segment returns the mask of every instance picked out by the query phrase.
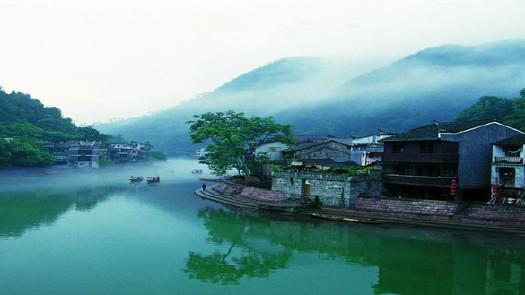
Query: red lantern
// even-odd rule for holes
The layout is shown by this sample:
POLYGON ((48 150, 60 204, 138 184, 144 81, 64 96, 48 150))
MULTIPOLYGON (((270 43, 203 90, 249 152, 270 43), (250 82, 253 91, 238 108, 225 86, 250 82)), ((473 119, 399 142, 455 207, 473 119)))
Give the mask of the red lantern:
POLYGON ((456 179, 452 179, 451 181, 450 188, 450 194, 451 196, 455 196, 457 192, 457 181, 456 179))

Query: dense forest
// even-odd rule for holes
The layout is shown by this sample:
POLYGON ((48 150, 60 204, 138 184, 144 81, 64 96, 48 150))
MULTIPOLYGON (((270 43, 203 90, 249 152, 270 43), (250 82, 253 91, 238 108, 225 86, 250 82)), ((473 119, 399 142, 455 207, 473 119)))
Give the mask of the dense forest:
POLYGON ((51 155, 40 145, 44 142, 56 142, 79 139, 103 141, 107 139, 107 136, 102 134, 95 129, 90 127, 78 127, 73 123, 71 119, 63 117, 60 109, 53 107, 46 107, 37 99, 32 98, 29 94, 18 92, 7 93, 0 86, 0 166, 43 166, 52 164, 53 160, 51 155))
POLYGON ((510 98, 491 96, 483 96, 474 104, 460 113, 456 119, 459 121, 472 120, 495 119, 500 122, 521 130, 525 130, 525 88, 520 93, 520 97, 510 98))

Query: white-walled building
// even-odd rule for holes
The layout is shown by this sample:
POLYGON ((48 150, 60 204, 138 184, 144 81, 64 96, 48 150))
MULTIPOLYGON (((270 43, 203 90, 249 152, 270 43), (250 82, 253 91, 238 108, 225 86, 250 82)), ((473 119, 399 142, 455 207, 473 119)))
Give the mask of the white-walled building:
POLYGON ((522 194, 525 187, 525 164, 524 160, 525 140, 525 134, 521 134, 495 143, 492 147, 492 150, 491 184, 501 188, 500 192, 506 196, 518 196, 522 194))
POLYGON ((371 164, 382 160, 383 144, 379 141, 393 135, 384 132, 380 132, 376 134, 353 138, 351 144, 352 148, 351 153, 352 162, 353 161, 363 166, 367 166, 371 164))

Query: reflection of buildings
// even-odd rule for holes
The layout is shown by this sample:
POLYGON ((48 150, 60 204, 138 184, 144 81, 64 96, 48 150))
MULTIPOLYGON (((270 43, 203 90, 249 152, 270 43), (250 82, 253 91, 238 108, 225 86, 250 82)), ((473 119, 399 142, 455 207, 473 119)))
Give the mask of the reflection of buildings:
MULTIPOLYGON (((238 283, 242 277, 268 277, 274 270, 288 268, 293 262, 292 254, 296 252, 314 253, 323 259, 336 260, 363 266, 378 266, 377 283, 372 287, 375 294, 506 294, 525 294, 525 250, 520 243, 509 243, 509 237, 492 236, 485 234, 459 234, 443 230, 423 230, 402 227, 388 228, 373 226, 349 226, 336 223, 315 223, 287 221, 245 215, 219 210, 206 209, 199 212, 209 233, 209 240, 228 249, 218 256, 208 255, 209 259, 195 260, 193 256, 206 257, 208 256, 191 252, 186 271, 192 278, 215 283, 224 283, 220 278, 227 278, 229 283, 238 283), (243 267, 241 262, 251 261, 249 272, 241 273, 243 267), (224 261, 220 255, 230 255, 224 261), (265 238, 266 243, 259 242, 265 238), (233 273, 236 279, 231 280, 233 273)), ((349 285, 347 290, 352 291, 349 285)))

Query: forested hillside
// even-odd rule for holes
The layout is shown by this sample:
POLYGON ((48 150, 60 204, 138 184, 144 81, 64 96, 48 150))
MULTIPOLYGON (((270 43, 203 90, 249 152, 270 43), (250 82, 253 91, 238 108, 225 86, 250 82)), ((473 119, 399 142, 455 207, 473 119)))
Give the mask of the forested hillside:
POLYGON ((525 89, 522 89, 519 97, 510 98, 490 96, 483 96, 474 104, 460 113, 456 120, 463 121, 468 120, 472 120, 495 119, 502 123, 516 128, 525 131, 525 89))
POLYGON ((96 129, 89 127, 78 127, 74 125, 71 119, 63 117, 60 109, 53 107, 46 107, 37 99, 32 98, 29 94, 18 92, 7 93, 0 87, 0 166, 31 166, 48 165, 52 163, 52 157, 46 150, 41 147, 41 142, 57 142, 77 139, 88 140, 103 140, 107 137, 100 133, 96 129))

